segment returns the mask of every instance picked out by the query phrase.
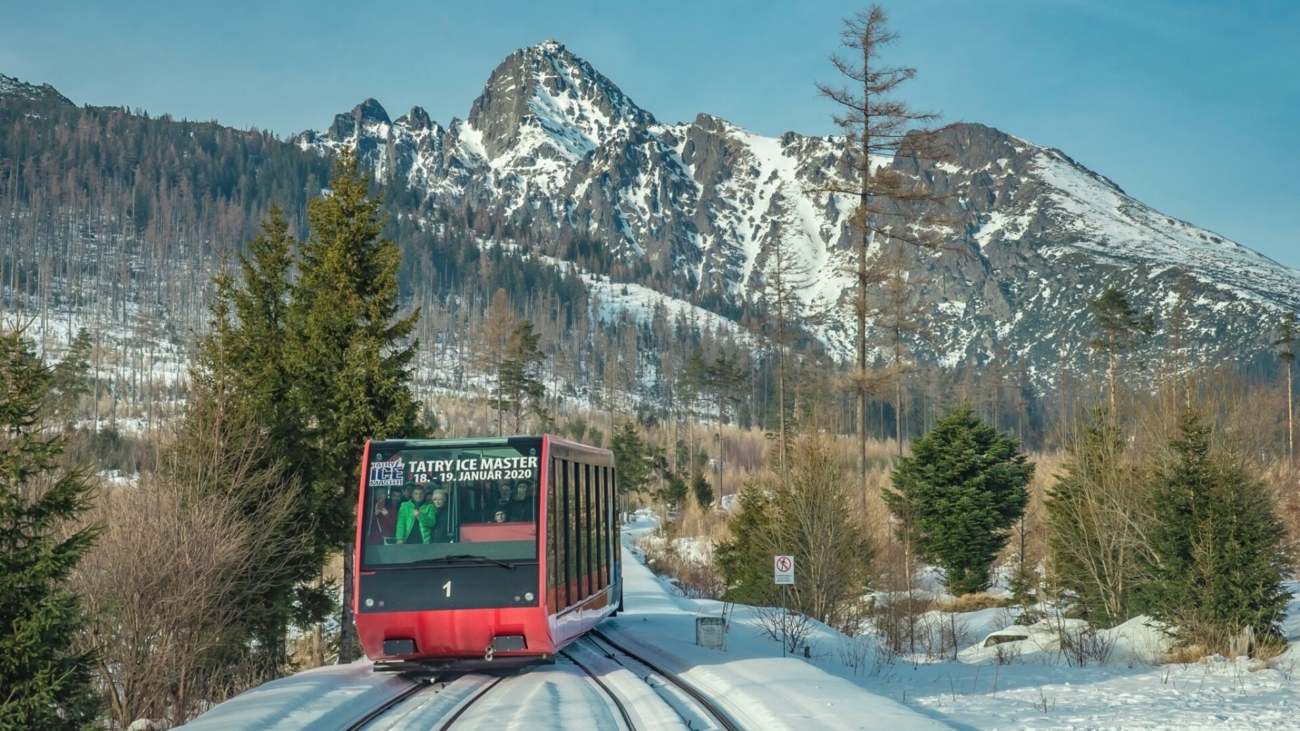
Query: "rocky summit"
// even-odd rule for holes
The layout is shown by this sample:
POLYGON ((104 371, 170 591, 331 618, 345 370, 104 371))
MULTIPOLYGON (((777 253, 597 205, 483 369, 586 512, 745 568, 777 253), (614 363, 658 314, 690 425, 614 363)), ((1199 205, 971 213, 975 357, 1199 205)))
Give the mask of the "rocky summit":
MULTIPOLYGON (((409 189, 434 207, 472 207, 524 241, 539 242, 594 241, 621 260, 650 272, 643 282, 675 298, 743 305, 763 302, 765 262, 780 243, 803 262, 802 297, 816 317, 807 327, 836 356, 852 354, 848 223, 857 201, 814 192, 843 169, 843 145, 835 138, 789 134, 768 138, 703 112, 689 123, 663 123, 638 106, 609 79, 557 42, 549 41, 511 53, 492 73, 466 118, 440 126, 417 107, 393 123, 378 102, 369 99, 336 119, 325 133, 305 132, 293 139, 299 147, 327 154, 346 144, 356 149, 379 181, 409 189)), ((931 207, 945 223, 941 247, 911 256, 908 297, 923 323, 909 343, 916 357, 948 365, 999 362, 1020 367, 1041 384, 1051 383, 1064 360, 1078 363, 1095 331, 1087 303, 1112 285, 1124 289, 1138 309, 1187 323, 1175 336, 1182 346, 1206 356, 1251 357, 1263 351, 1278 313, 1300 309, 1300 273, 1210 231, 1161 214, 1129 196, 1115 183, 1057 151, 980 124, 956 124, 939 131, 946 155, 933 161, 901 156, 877 162, 915 178, 936 195, 931 207)))

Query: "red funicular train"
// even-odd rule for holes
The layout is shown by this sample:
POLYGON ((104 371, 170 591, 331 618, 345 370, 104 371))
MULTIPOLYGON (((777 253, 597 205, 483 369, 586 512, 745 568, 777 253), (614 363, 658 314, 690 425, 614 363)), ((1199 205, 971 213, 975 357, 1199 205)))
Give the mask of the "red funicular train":
POLYGON ((366 443, 358 518, 354 611, 359 637, 367 656, 393 667, 476 668, 552 661, 557 650, 621 608, 622 592, 615 464, 610 452, 548 436, 443 440, 391 440, 366 443))

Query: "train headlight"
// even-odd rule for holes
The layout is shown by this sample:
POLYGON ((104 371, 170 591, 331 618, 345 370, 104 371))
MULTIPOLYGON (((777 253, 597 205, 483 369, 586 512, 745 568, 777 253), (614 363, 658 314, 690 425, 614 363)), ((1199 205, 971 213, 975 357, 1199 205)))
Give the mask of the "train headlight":
POLYGON ((524 596, 525 600, 529 601, 533 601, 534 599, 534 594, 531 592, 527 592, 524 596))
POLYGON ((372 607, 374 606, 374 602, 373 598, 366 598, 364 603, 367 608, 372 607))

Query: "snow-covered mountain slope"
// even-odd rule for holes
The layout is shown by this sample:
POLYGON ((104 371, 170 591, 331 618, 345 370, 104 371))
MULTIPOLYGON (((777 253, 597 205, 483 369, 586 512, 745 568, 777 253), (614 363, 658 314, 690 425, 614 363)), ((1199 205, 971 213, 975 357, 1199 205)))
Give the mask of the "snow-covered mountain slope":
POLYGON ((926 306, 929 332, 914 345, 943 363, 984 362, 997 357, 1028 368, 1045 381, 1062 358, 1079 364, 1096 331, 1088 304, 1110 286, 1121 288, 1139 311, 1153 313, 1160 328, 1151 353, 1164 352, 1176 341, 1184 341, 1195 359, 1237 359, 1267 356, 1267 343, 1282 312, 1300 310, 1300 274, 1217 234, 1161 214, 1127 195, 1119 186, 1054 149, 1044 148, 983 125, 963 124, 941 133, 952 155, 944 162, 895 161, 894 165, 922 178, 944 200, 942 215, 967 221, 964 229, 949 236, 946 250, 922 256, 912 277, 915 298, 926 306))
MULTIPOLYGON (((465 121, 455 120, 442 129, 417 108, 394 124, 375 100, 367 100, 322 133, 305 132, 294 139, 300 147, 327 152, 348 144, 357 150, 379 179, 413 186, 441 206, 469 205, 538 240, 596 239, 630 262, 642 262, 670 279, 669 290, 690 295, 702 288, 742 301, 759 279, 763 254, 780 239, 792 239, 809 262, 825 265, 842 236, 848 206, 815 201, 804 192, 834 166, 838 152, 831 140, 788 134, 778 139, 762 137, 704 113, 688 124, 661 124, 586 62, 551 40, 513 53, 495 69, 465 121)), ((817 293, 833 300, 839 292, 823 287, 817 293)))
POLYGON ((15 78, 0 74, 0 97, 15 97, 29 101, 42 102, 50 102, 61 105, 74 105, 71 101, 58 92, 54 87, 47 83, 38 86, 23 82, 15 78))
MULTIPOLYGON (((621 261, 646 273, 635 281, 681 299, 751 305, 762 300, 765 268, 777 244, 785 243, 806 269, 801 294, 811 311, 825 315, 809 328, 834 353, 847 358, 853 351, 851 315, 847 308, 852 250, 847 227, 857 200, 816 192, 845 169, 843 148, 836 139, 789 134, 767 138, 705 113, 688 123, 664 124, 632 101, 604 76, 557 42, 549 41, 514 52, 494 70, 466 120, 439 126, 417 108, 394 123, 374 100, 367 100, 323 133, 306 132, 296 138, 299 147, 327 152, 345 144, 355 146, 380 179, 410 187, 433 207, 478 212, 479 227, 503 231, 531 246, 546 247, 578 239, 595 240, 621 261)), ((1137 306, 1167 320, 1176 307, 1186 311, 1192 348, 1238 355, 1257 352, 1279 312, 1300 310, 1300 274, 1214 233, 1160 214, 1063 154, 978 124, 957 124, 940 132, 949 154, 939 162, 900 157, 877 162, 917 178, 941 199, 930 210, 951 222, 943 250, 918 255, 909 296, 925 322, 910 346, 917 356, 949 364, 1001 360, 1050 380, 1062 356, 1078 361, 1093 330, 1087 303, 1109 286, 1123 287, 1137 306)))

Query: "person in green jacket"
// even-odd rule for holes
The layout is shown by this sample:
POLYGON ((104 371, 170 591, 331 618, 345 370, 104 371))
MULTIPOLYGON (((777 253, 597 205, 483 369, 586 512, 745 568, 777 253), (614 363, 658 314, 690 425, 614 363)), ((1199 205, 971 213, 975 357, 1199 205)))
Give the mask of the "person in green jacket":
POLYGON ((433 529, 437 519, 437 511, 423 502, 423 489, 419 486, 415 486, 412 492, 411 499, 400 506, 397 519, 396 542, 400 544, 418 544, 431 542, 433 529))

